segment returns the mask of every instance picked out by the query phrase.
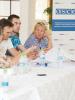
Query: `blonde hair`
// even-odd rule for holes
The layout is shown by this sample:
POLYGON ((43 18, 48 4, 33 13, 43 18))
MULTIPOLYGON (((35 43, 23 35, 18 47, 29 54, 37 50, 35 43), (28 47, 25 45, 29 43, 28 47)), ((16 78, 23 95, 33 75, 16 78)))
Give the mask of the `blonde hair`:
POLYGON ((35 32, 35 31, 38 26, 42 26, 46 32, 47 28, 44 22, 39 22, 35 24, 33 31, 34 34, 35 32))

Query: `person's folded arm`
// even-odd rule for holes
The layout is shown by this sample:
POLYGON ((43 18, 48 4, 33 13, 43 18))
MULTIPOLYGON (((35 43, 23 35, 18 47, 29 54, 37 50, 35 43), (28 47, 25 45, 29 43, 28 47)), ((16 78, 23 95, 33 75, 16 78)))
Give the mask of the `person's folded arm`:
POLYGON ((24 52, 26 50, 24 46, 23 45, 19 45, 15 48, 18 50, 22 52, 24 52))
POLYGON ((46 36, 48 40, 48 44, 46 48, 45 49, 46 52, 52 48, 52 38, 50 32, 51 31, 46 31, 45 36, 45 38, 46 36))
POLYGON ((10 48, 12 49, 8 49, 8 52, 10 53, 6 54, 7 58, 7 61, 11 64, 9 65, 13 65, 17 63, 18 63, 20 57, 20 53, 14 48, 10 48))
POLYGON ((26 52, 24 53, 26 54, 30 52, 33 51, 37 48, 36 46, 32 46, 29 48, 25 48, 24 45, 20 45, 16 48, 22 52, 26 52))
POLYGON ((6 53, 7 56, 11 56, 14 57, 20 54, 19 53, 15 48, 14 48, 10 48, 12 49, 8 49, 6 53))

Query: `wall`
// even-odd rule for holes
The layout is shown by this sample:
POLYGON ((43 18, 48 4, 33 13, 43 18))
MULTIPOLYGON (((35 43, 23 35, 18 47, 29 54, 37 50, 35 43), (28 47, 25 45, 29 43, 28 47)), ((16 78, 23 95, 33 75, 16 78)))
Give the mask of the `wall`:
POLYGON ((69 56, 73 58, 73 56, 75 61, 75 13, 73 12, 72 12, 72 8, 75 12, 75 4, 74 0, 69 0, 68 2, 65 0, 53 0, 53 18, 52 22, 54 22, 52 24, 53 28, 52 26, 53 31, 52 35, 53 39, 53 43, 54 47, 57 46, 62 47, 60 48, 64 49, 65 52, 71 55, 72 56, 69 56), (67 7, 66 5, 67 3, 67 7), (71 11, 72 13, 70 13, 71 11), (59 11, 60 10, 62 11, 59 11))
POLYGON ((35 6, 36 0, 30 0, 29 7, 29 33, 31 33, 33 29, 33 27, 36 22, 35 17, 35 6))
POLYGON ((20 37, 23 44, 24 42, 28 36, 29 24, 29 6, 30 0, 21 0, 20 10, 21 14, 21 22, 22 22, 21 26, 20 37))
POLYGON ((21 20, 22 24, 21 28, 21 32, 20 36, 23 43, 24 43, 25 39, 26 40, 33 30, 34 25, 38 20, 35 19, 35 10, 36 0, 21 0, 21 12, 20 10, 21 14, 21 20))

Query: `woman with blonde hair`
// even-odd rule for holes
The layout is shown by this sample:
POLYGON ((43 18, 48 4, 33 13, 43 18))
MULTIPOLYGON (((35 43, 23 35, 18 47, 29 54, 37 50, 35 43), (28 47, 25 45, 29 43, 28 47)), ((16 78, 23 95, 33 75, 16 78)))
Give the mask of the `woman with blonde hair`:
POLYGON ((28 48, 32 46, 32 45, 36 45, 39 49, 44 49, 48 51, 48 50, 52 48, 52 44, 50 31, 47 29, 46 25, 42 22, 38 22, 34 27, 34 29, 32 33, 27 40, 24 45, 26 49, 27 48, 28 48))
MULTIPOLYGON (((31 48, 29 47, 36 45, 39 50, 42 49, 46 52, 52 48, 51 34, 50 33, 46 26, 43 22, 39 22, 35 24, 37 25, 34 26, 34 29, 32 33, 26 41, 24 45, 26 49, 27 48, 31 48)), ((34 53, 33 51, 33 55, 34 57, 34 53)))

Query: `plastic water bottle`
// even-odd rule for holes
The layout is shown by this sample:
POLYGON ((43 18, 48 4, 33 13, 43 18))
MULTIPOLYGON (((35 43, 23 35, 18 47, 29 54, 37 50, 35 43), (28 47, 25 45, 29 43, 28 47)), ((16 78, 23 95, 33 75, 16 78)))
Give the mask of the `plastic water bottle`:
POLYGON ((20 67, 23 67, 24 66, 26 61, 25 60, 25 55, 21 54, 20 57, 19 63, 20 67))
POLYGON ((47 61, 45 57, 45 52, 43 51, 41 51, 40 56, 40 65, 43 66, 47 67, 48 65, 47 61))
POLYGON ((20 56, 19 64, 17 65, 19 65, 18 68, 19 66, 19 71, 22 73, 26 72, 28 68, 28 60, 25 54, 23 52, 20 56))
POLYGON ((7 91, 9 87, 9 83, 8 76, 7 69, 3 69, 3 77, 1 82, 1 86, 3 90, 3 92, 7 91))
POLYGON ((62 48, 58 48, 57 57, 58 66, 60 66, 60 67, 64 65, 62 65, 64 61, 63 51, 62 53, 62 48))

